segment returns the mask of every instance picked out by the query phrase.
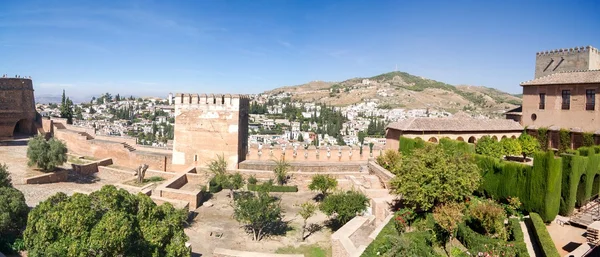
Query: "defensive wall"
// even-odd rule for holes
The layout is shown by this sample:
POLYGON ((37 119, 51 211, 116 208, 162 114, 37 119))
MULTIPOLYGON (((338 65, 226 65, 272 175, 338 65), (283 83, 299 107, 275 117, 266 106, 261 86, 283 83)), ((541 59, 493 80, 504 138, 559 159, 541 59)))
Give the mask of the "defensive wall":
POLYGON ((537 78, 555 73, 562 72, 584 70, 596 70, 600 69, 600 50, 590 46, 583 47, 584 46, 572 48, 546 51, 536 53, 535 79, 537 78))
POLYGON ((54 137, 65 142, 67 146, 69 153, 85 156, 90 156, 99 159, 111 158, 115 165, 131 168, 135 168, 142 164, 148 164, 150 169, 164 171, 174 171, 183 170, 185 167, 171 165, 171 151, 166 149, 147 147, 136 145, 134 138, 124 137, 116 137, 96 135, 93 129, 79 127, 70 125, 63 119, 54 118, 51 120, 45 120, 41 123, 45 131, 51 131, 54 137))
POLYGON ((19 78, 0 78, 0 138, 7 138, 12 137, 15 133, 20 134, 33 135, 36 131, 36 127, 35 122, 37 118, 35 107, 35 103, 33 85, 31 79, 19 78))
POLYGON ((175 119, 173 153, 172 164, 186 166, 203 167, 218 154, 224 156, 228 163, 230 168, 236 168, 238 163, 245 160, 248 146, 248 119, 249 97, 241 95, 212 95, 184 94, 178 93, 175 97, 175 119))

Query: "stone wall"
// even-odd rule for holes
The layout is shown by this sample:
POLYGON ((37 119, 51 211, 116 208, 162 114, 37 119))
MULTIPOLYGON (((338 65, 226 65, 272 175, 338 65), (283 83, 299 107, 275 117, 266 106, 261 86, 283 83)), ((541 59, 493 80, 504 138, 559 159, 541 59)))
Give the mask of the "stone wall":
POLYGON ((368 165, 369 173, 376 175, 382 181, 385 186, 385 188, 390 188, 390 180, 395 177, 395 175, 386 169, 377 164, 374 160, 369 160, 368 165))
MULTIPOLYGON (((361 166, 367 165, 367 160, 363 161, 343 162, 301 162, 293 161, 287 162, 290 166, 288 170, 290 171, 326 173, 331 172, 356 172, 361 170, 361 166)), ((239 164, 240 169, 259 170, 264 170, 273 171, 276 166, 275 162, 272 160, 266 159, 268 160, 247 160, 239 164)))
POLYGON ((374 223, 375 220, 373 216, 357 216, 340 228, 334 233, 331 236, 332 256, 341 257, 356 257, 360 256, 365 249, 367 245, 356 245, 350 238, 356 233, 363 227, 369 226, 374 223))
POLYGON ((175 101, 175 120, 173 154, 172 163, 176 165, 203 167, 218 154, 223 154, 228 163, 230 168, 236 168, 238 163, 244 160, 246 156, 248 128, 248 108, 249 100, 246 96, 230 95, 216 95, 176 94, 175 101))
POLYGON ((32 79, 12 78, 0 78, 0 138, 12 137, 14 132, 30 135, 36 133, 36 128, 35 124, 36 118, 35 101, 33 91, 32 79))
POLYGON ((600 69, 600 52, 595 48, 589 46, 585 47, 579 47, 567 49, 559 49, 541 52, 536 53, 535 79, 536 78, 549 75, 554 73, 570 71, 593 70, 600 69))
POLYGON ((324 146, 317 150, 313 145, 307 148, 309 149, 299 148, 295 149, 290 147, 285 148, 277 147, 261 147, 263 148, 253 147, 248 150, 247 160, 252 160, 269 161, 269 160, 285 158, 288 162, 305 162, 320 163, 335 162, 339 163, 360 161, 365 162, 370 158, 376 157, 382 154, 382 148, 375 147, 372 153, 370 153, 369 147, 364 147, 362 156, 360 153, 360 149, 357 147, 341 146, 333 146, 328 148, 324 146))
POLYGON ((40 175, 27 178, 25 178, 25 184, 43 184, 52 183, 63 182, 67 180, 68 176, 68 171, 66 170, 62 170, 60 171, 52 172, 40 175))
POLYGON ((202 196, 201 185, 206 183, 206 179, 202 180, 201 175, 186 173, 177 173, 174 177, 168 180, 154 189, 152 195, 159 197, 183 201, 188 202, 190 211, 197 209, 201 204, 202 196))

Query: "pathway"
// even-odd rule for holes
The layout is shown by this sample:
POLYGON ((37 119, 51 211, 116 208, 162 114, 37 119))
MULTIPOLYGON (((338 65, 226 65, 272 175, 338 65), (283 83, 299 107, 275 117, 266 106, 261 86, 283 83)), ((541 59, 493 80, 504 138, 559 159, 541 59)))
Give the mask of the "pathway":
POLYGON ((529 256, 536 256, 534 248, 531 240, 531 236, 529 235, 529 231, 526 225, 522 220, 521 222, 519 222, 524 235, 524 239, 528 252, 529 256))

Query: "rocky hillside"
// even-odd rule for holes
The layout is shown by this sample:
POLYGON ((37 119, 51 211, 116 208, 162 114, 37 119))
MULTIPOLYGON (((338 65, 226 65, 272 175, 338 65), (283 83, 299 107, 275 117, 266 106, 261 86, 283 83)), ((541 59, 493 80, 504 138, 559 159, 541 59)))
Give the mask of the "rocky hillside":
POLYGON ((378 99, 380 108, 430 108, 448 111, 452 113, 462 110, 477 113, 498 115, 521 104, 521 98, 496 89, 479 86, 460 85, 456 86, 402 72, 391 72, 368 78, 354 78, 339 82, 328 82, 316 81, 301 85, 279 88, 266 92, 271 94, 288 93, 292 95, 292 99, 305 102, 319 102, 339 106, 346 106, 361 102, 365 99, 378 99))

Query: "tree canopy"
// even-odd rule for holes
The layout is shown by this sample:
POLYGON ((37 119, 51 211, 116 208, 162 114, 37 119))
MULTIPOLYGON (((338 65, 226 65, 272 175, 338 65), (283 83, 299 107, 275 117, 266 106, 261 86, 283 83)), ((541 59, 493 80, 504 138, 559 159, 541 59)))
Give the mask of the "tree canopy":
POLYGON ((9 172, 8 171, 8 166, 5 164, 0 164, 0 187, 12 187, 11 177, 9 172))
POLYGON ((500 144, 502 145, 503 151, 505 155, 517 156, 522 154, 522 149, 519 140, 511 138, 505 138, 501 139, 500 144))
POLYGON ((475 164, 472 156, 468 154, 459 155, 446 152, 438 145, 426 144, 424 148, 415 149, 412 155, 403 157, 401 166, 395 177, 391 182, 394 192, 399 195, 409 204, 426 211, 439 203, 462 200, 478 188, 481 180, 478 166, 475 164))
POLYGON ((42 136, 38 135, 33 138, 29 140, 28 145, 27 152, 28 162, 28 166, 36 166, 44 171, 51 171, 53 170, 67 161, 67 155, 66 157, 67 149, 65 145, 62 141, 52 138, 47 140, 42 136))
POLYGON ((497 158, 501 158, 504 154, 504 150, 501 144, 494 139, 489 136, 483 136, 478 140, 475 149, 476 153, 479 154, 497 158))
POLYGON ((532 136, 526 133, 522 133, 519 137, 518 139, 520 143, 522 152, 524 158, 526 158, 526 156, 530 156, 534 154, 535 152, 540 150, 540 145, 538 140, 532 136))
POLYGON ((368 206, 369 200, 365 195, 357 191, 347 191, 345 192, 340 192, 332 194, 326 197, 323 201, 319 206, 321 211, 329 216, 331 216, 333 221, 340 227, 349 221, 353 218, 359 213, 365 210, 368 206))
POLYGON ((24 195, 18 190, 10 186, 0 186, 0 243, 3 243, 3 238, 14 237, 12 236, 18 235, 25 225, 27 220, 28 207, 25 201, 24 195))
POLYGON ((314 191, 318 191, 324 196, 326 196, 328 192, 329 191, 336 188, 338 183, 337 180, 329 175, 325 175, 319 174, 312 177, 312 180, 308 187, 310 190, 314 191))
POLYGON ((186 212, 182 210, 176 210, 171 204, 167 203, 157 206, 148 196, 141 194, 133 195, 122 189, 118 190, 113 186, 105 186, 100 190, 87 195, 76 193, 70 197, 63 193, 58 193, 42 202, 32 210, 27 222, 28 225, 24 233, 24 240, 28 251, 28 255, 33 257, 38 256, 190 256, 190 250, 184 245, 188 239, 184 232, 183 227, 186 217, 186 212))
POLYGON ((251 193, 241 195, 234 203, 234 218, 239 222, 243 224, 247 230, 253 234, 253 240, 259 241, 266 235, 275 233, 281 230, 285 225, 282 221, 283 216, 279 201, 275 198, 270 196, 267 191, 261 190, 255 194, 251 193))

